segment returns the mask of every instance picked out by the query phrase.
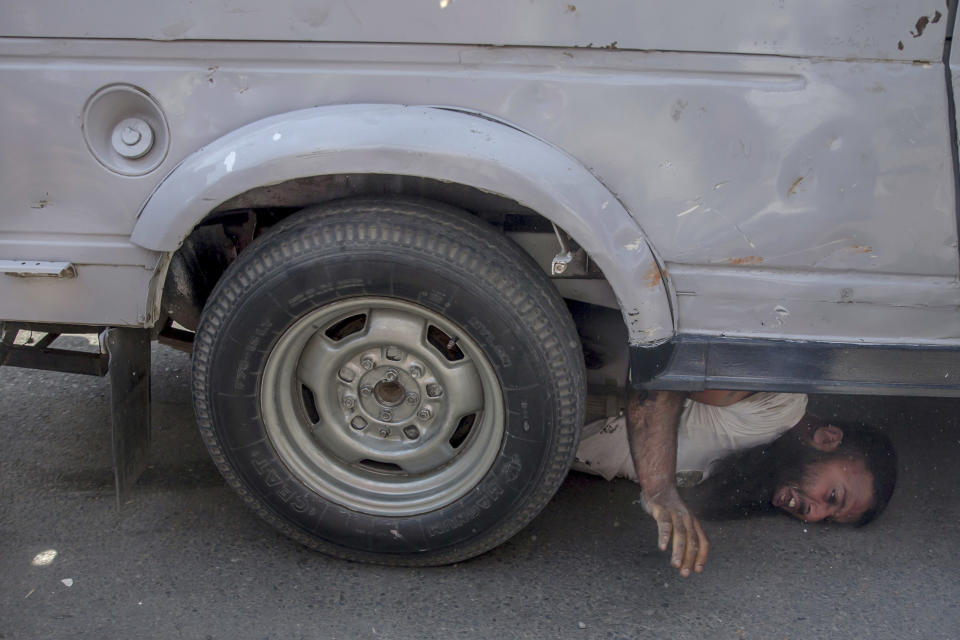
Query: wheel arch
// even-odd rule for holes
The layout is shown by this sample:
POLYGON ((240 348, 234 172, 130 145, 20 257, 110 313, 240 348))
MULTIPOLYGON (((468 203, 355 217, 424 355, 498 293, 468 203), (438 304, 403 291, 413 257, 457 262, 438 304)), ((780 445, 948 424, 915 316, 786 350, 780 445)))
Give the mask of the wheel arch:
MULTIPOLYGON (((553 222, 573 238, 600 268, 617 297, 631 344, 645 346, 661 343, 674 335, 674 324, 665 274, 640 227, 619 201, 589 170, 565 152, 515 127, 481 114, 444 107, 418 107, 395 105, 338 105, 297 111, 263 119, 229 133, 185 158, 160 184, 142 208, 131 238, 139 246, 172 254, 201 221, 224 203, 250 190, 302 178, 350 174, 376 174, 420 177, 445 183, 458 184, 512 200, 553 222)), ((169 260, 161 260, 147 307, 157 311, 169 260)))

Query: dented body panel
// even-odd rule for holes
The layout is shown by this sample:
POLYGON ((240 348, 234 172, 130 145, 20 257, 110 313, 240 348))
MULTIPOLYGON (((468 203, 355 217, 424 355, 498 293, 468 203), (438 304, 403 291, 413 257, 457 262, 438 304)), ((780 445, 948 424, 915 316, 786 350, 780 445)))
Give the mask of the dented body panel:
POLYGON ((149 198, 130 237, 134 243, 159 251, 173 251, 210 209, 244 192, 252 184, 276 184, 290 179, 345 173, 411 175, 460 184, 503 195, 535 211, 549 211, 552 220, 578 241, 604 272, 633 328, 648 342, 658 342, 673 336, 673 327, 660 270, 638 226, 616 198, 588 170, 562 151, 514 128, 477 115, 436 108, 389 105, 349 105, 308 109, 258 121, 215 141, 183 161, 149 198), (633 286, 646 278, 648 286, 633 286))
POLYGON ((234 0, 230 2, 177 0, 156 3, 145 0, 68 2, 57 0, 7 2, 0 23, 0 36, 118 39, 424 43, 545 47, 584 47, 842 58, 939 61, 945 32, 946 5, 942 2, 886 1, 839 3, 828 0, 690 0, 679 8, 675 2, 623 0, 577 3, 566 0, 519 2, 512 0, 414 0, 403 2, 376 0, 234 0))
POLYGON ((679 333, 888 344, 960 345, 956 194, 949 86, 942 56, 948 21, 944 4, 876 2, 868 8, 811 2, 697 2, 678 12, 674 3, 610 2, 601 8, 559 3, 415 2, 288 2, 245 2, 186 9, 184 3, 64 6, 49 2, 7 2, 0 25, 0 127, 4 139, 0 159, 0 259, 72 262, 78 278, 43 282, 0 276, 0 320, 150 327, 155 322, 169 256, 198 221, 226 200, 249 189, 304 176, 367 172, 417 176, 464 184, 510 199, 558 224, 588 251, 616 293, 632 345, 655 345, 679 333), (91 149, 90 101, 103 87, 134 86, 158 106, 169 129, 169 141, 156 167, 136 176, 111 171, 91 149))

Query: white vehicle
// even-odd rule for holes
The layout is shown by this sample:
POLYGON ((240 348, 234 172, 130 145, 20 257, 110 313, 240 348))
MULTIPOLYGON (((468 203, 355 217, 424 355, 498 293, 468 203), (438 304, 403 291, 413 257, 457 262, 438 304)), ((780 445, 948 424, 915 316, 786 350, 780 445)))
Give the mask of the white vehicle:
POLYGON ((276 528, 310 546, 341 557, 405 565, 449 563, 479 554, 512 536, 544 507, 569 469, 585 413, 588 382, 609 397, 631 384, 667 389, 715 388, 960 395, 956 126, 951 75, 955 3, 912 0, 852 4, 791 0, 710 2, 432 0, 79 2, 7 0, 0 9, 0 314, 4 329, 2 363, 112 375, 118 488, 128 488, 144 463, 149 439, 149 342, 155 338, 193 352, 196 418, 213 459, 240 496, 276 528), (76 354, 54 348, 58 334, 102 331, 104 354, 76 354), (34 346, 15 340, 24 328, 48 334, 34 346))

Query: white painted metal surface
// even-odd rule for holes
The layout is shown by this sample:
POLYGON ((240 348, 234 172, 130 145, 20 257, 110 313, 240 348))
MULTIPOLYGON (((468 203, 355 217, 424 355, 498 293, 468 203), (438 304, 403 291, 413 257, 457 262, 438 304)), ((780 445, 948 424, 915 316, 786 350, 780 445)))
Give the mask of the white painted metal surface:
POLYGON ((639 227, 620 202, 588 170, 560 150, 516 129, 473 115, 438 108, 389 105, 347 105, 308 109, 258 121, 217 140, 183 161, 152 195, 143 210, 131 237, 133 243, 158 251, 172 251, 214 205, 241 194, 252 184, 273 184, 294 178, 341 173, 369 173, 421 176, 503 194, 534 211, 551 211, 551 218, 583 246, 607 275, 637 340, 660 342, 674 333, 661 273, 639 227))
POLYGON ((917 1, 860 5, 798 1, 695 3, 679 11, 674 3, 613 2, 569 9, 566 3, 424 2, 301 3, 290 0, 269 5, 237 2, 186 8, 182 2, 112 6, 100 3, 10 2, 1 9, 0 46, 0 129, 4 138, 0 164, 0 258, 75 262, 81 275, 51 303, 0 278, 0 318, 41 321, 143 324, 153 320, 165 255, 201 216, 234 193, 309 170, 328 173, 374 169, 456 180, 517 199, 559 223, 595 252, 619 298, 635 344, 657 342, 674 331, 835 340, 861 336, 872 341, 960 343, 957 311, 957 226, 947 84, 941 57, 946 25, 945 7, 917 1), (78 122, 88 100, 102 88, 119 82, 142 88, 157 103, 170 127, 169 149, 158 167, 141 176, 120 176, 105 169, 89 152, 78 122), (292 112, 360 103, 449 106, 488 114, 517 130, 460 114, 439 136, 426 120, 385 141, 371 138, 377 122, 341 120, 322 131, 292 112), (239 140, 237 130, 268 117, 285 128, 235 151, 231 167, 222 140, 239 140), (86 265, 118 265, 110 279, 114 297, 135 297, 135 303, 109 303, 86 275, 86 265), (667 267, 666 281, 624 257, 645 240, 667 267), (298 140, 308 148, 261 172, 250 162, 298 140), (582 180, 558 180, 561 164, 519 150, 553 148, 582 180), (601 208, 600 187, 627 220, 601 208), (574 46, 612 44, 618 47, 599 50, 574 46))
POLYGON ((946 9, 944 1, 868 0, 860 3, 826 0, 689 0, 681 4, 671 0, 536 0, 274 0, 168 0, 164 2, 93 0, 7 0, 0 11, 0 35, 54 38, 124 38, 166 40, 231 40, 373 42, 604 48, 850 58, 935 61, 941 59, 946 9))

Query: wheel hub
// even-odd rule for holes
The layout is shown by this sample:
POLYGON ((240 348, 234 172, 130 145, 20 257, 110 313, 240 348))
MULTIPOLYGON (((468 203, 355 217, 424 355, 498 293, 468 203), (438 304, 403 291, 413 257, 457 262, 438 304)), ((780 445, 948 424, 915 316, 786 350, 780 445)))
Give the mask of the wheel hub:
POLYGON ((477 345, 442 316, 413 303, 390 299, 360 298, 331 304, 310 314, 293 325, 276 343, 264 372, 263 416, 273 444, 292 470, 317 491, 351 508, 371 513, 409 514, 439 508, 473 488, 496 458, 503 435, 504 408, 497 375, 477 345))
POLYGON ((422 434, 432 420, 419 417, 443 412, 443 402, 440 394, 431 386, 434 396, 427 395, 427 385, 438 385, 436 377, 427 365, 410 353, 399 354, 399 349, 391 344, 375 350, 366 350, 350 358, 343 368, 355 375, 339 375, 335 383, 346 424, 356 415, 362 415, 369 423, 399 427, 390 432, 397 436, 408 426, 415 426, 422 434), (364 364, 372 366, 370 370, 364 370, 364 364), (387 354, 393 355, 395 359, 387 360, 387 354))

